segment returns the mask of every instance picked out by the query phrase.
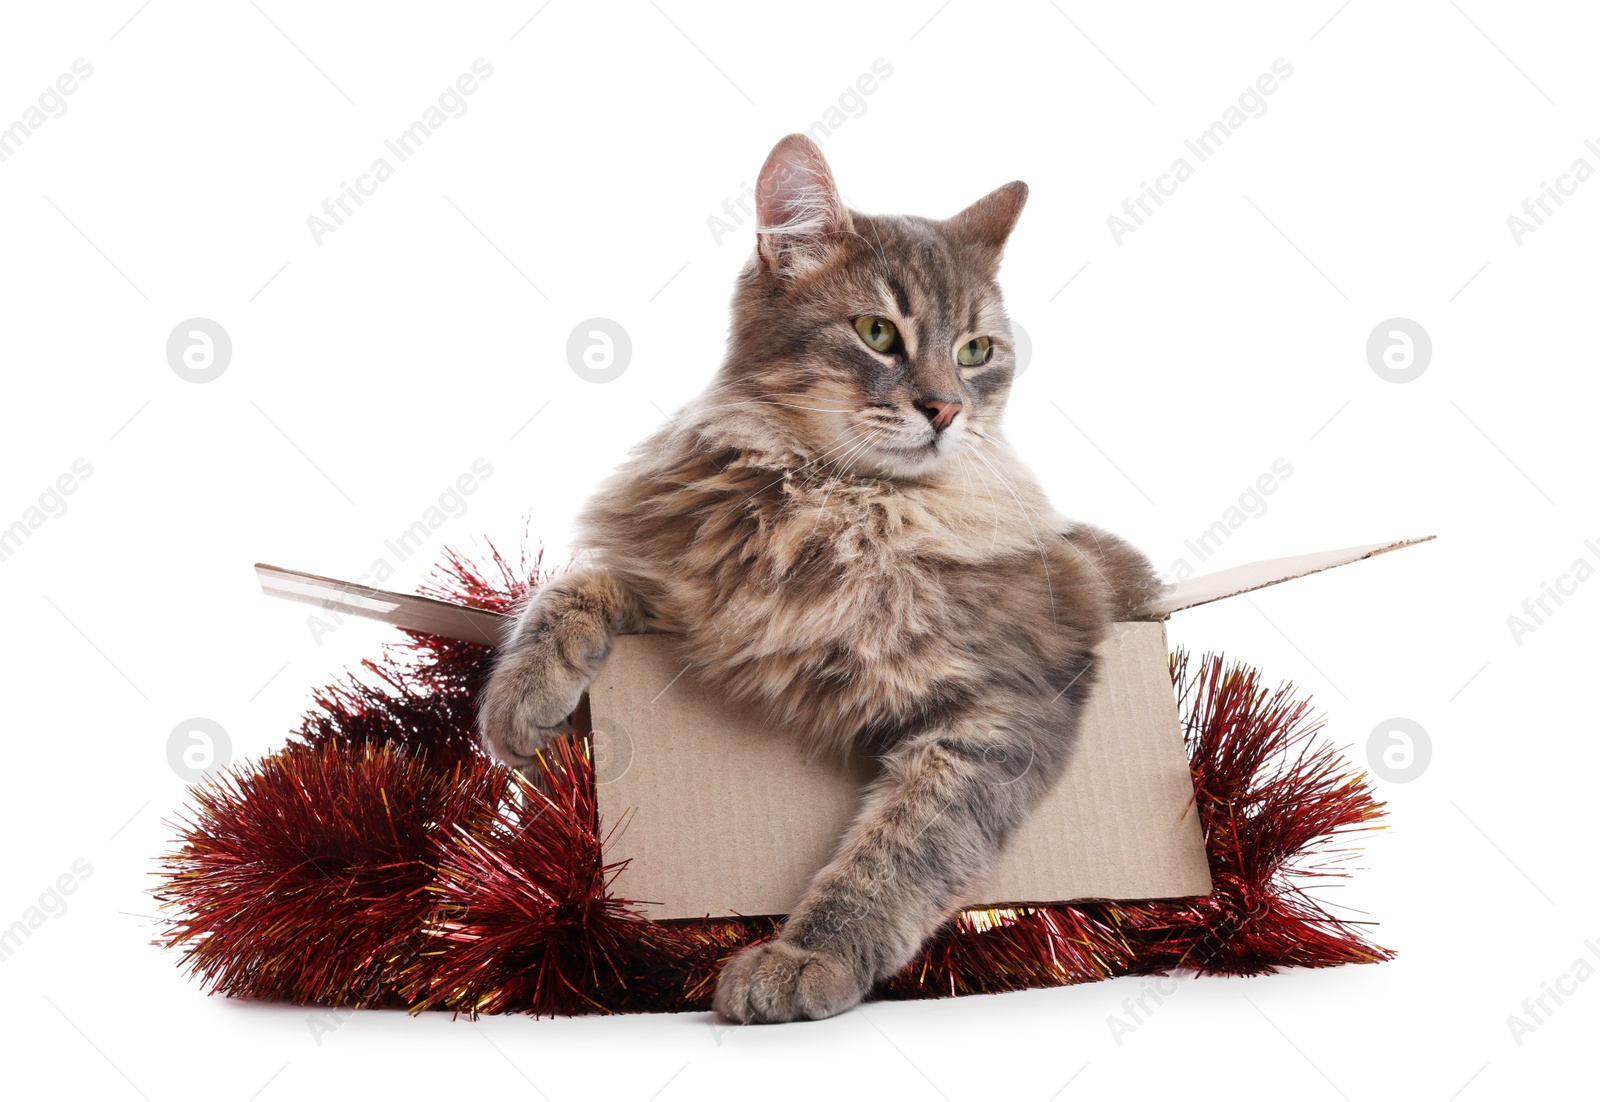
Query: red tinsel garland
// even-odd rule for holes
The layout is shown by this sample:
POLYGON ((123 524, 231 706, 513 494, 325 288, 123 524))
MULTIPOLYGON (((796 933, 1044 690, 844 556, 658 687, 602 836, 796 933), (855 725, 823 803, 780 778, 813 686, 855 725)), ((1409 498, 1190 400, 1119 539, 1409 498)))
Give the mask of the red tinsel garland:
MULTIPOLYGON (((485 758, 475 745, 473 700, 489 665, 487 647, 413 634, 400 650, 363 664, 377 685, 352 679, 321 691, 288 748, 194 790, 194 808, 178 826, 179 847, 164 859, 159 900, 170 913, 164 939, 211 989, 235 996, 310 1004, 546 1014, 707 1009, 720 965, 734 950, 775 933, 779 920, 766 917, 651 923, 608 890, 618 867, 604 864, 586 741, 575 733, 551 748, 538 786, 485 758)), ((1214 887, 1205 899, 1135 903, 1093 902, 968 910, 951 921, 901 974, 877 986, 876 998, 925 998, 1077 983, 1134 973, 1257 974, 1285 967, 1381 961, 1392 956, 1304 893, 1305 878, 1344 875, 1342 835, 1378 828, 1384 807, 1338 753, 1316 736, 1318 724, 1289 685, 1267 693, 1255 671, 1207 656, 1191 674, 1181 653, 1173 665, 1214 887)), ((424 593, 500 613, 518 608, 542 580, 537 557, 514 568, 494 552, 485 571, 452 552, 424 593)))

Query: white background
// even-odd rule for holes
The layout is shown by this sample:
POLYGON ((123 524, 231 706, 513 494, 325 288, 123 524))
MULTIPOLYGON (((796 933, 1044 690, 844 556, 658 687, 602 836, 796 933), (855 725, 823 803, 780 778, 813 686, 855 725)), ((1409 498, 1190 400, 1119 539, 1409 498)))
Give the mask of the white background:
POLYGON ((1586 582, 1519 644, 1506 622, 1600 538, 1592 481, 1595 264, 1600 182, 1590 180, 1519 244, 1505 221, 1600 138, 1595 14, 1580 4, 1091 5, 1075 2, 754 5, 511 3, 460 9, 123 0, 108 5, 8 5, 0 23, 0 126, 18 117, 80 57, 94 73, 0 168, 4 408, 0 527, 18 519, 80 457, 94 472, 0 569, 6 641, 7 761, 0 782, 7 846, 0 927, 16 920, 79 857, 94 871, 0 970, 5 1075, 69 1097, 207 1099, 537 1093, 550 1098, 771 1096, 1130 1097, 1489 1098, 1573 1089, 1593 1076, 1584 1043, 1600 1021, 1600 983, 1586 982, 1518 1045, 1506 1021, 1600 940, 1594 868, 1594 663, 1600 582, 1586 582), (1415 781, 1377 784, 1393 828, 1367 838, 1356 878, 1321 895, 1368 915, 1393 964, 1188 984, 1119 1045, 1106 1024, 1144 980, 942 1002, 869 1006, 826 1023, 714 1033, 708 1014, 548 1021, 360 1012, 317 1042, 304 1009, 210 999, 153 946, 152 874, 186 790, 167 763, 168 733, 195 715, 223 725, 238 759, 278 747, 318 686, 380 648, 388 632, 359 621, 314 640, 303 607, 264 600, 249 568, 256 559, 347 577, 361 573, 479 457, 494 474, 389 584, 409 589, 444 546, 515 545, 525 517, 559 563, 571 518, 595 480, 714 371, 749 227, 716 244, 706 220, 744 189, 777 137, 812 125, 880 57, 894 71, 822 145, 852 206, 944 216, 1013 177, 1033 187, 1002 275, 1010 306, 1035 348, 1013 397, 1009 433, 1065 512, 1125 533, 1166 568, 1279 457, 1294 473, 1205 567, 1435 532, 1435 543, 1178 617, 1174 642, 1241 658, 1314 694, 1334 739, 1364 768, 1370 731, 1395 716, 1429 732, 1433 760, 1415 781), (305 222, 480 57, 495 70, 453 118, 320 245, 305 222), (1281 57, 1293 77, 1136 232, 1115 242, 1106 222, 1281 57), (595 386, 567 366, 567 334, 591 316, 614 318, 631 333, 634 359, 620 380, 595 386), (235 351, 221 378, 196 386, 167 366, 168 333, 193 316, 225 326, 235 351), (1416 382, 1385 381, 1366 362, 1368 333, 1397 315, 1428 330, 1434 358, 1416 382))

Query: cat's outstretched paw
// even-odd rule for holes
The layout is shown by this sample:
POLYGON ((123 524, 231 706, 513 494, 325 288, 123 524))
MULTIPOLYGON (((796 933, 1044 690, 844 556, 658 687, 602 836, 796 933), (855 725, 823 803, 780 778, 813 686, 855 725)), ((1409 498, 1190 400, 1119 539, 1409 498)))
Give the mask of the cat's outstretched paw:
POLYGON ((504 656, 496 665, 479 699, 478 727, 481 746, 494 757, 512 767, 528 772, 538 754, 551 740, 569 731, 567 720, 579 702, 589 680, 562 660, 551 645, 536 645, 504 656))
POLYGON ((715 1011, 724 1018, 741 1023, 772 1023, 831 1017, 856 1005, 864 998, 868 985, 846 959, 829 953, 803 949, 778 939, 745 950, 726 964, 719 977, 713 1001, 715 1011))

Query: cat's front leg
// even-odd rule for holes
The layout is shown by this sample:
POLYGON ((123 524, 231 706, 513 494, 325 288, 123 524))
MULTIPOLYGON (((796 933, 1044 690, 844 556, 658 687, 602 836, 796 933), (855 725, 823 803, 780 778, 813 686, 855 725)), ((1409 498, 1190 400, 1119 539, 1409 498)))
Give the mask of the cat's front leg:
POLYGON ((990 873, 1008 837, 1023 822, 1063 769, 1076 715, 1061 708, 1057 722, 1022 729, 1004 722, 969 721, 910 738, 891 752, 832 862, 820 872, 776 938, 740 953, 723 968, 713 1002, 720 1015, 738 1022, 778 1022, 829 1017, 857 1005, 879 979, 894 975, 909 962, 923 943, 990 873))
POLYGON ((482 745, 489 753, 515 768, 528 768, 549 740, 567 730, 566 722, 609 652, 614 634, 643 630, 645 618, 639 598, 607 569, 592 568, 569 572, 545 584, 517 619, 506 643, 498 650, 490 677, 479 699, 478 728, 482 745))

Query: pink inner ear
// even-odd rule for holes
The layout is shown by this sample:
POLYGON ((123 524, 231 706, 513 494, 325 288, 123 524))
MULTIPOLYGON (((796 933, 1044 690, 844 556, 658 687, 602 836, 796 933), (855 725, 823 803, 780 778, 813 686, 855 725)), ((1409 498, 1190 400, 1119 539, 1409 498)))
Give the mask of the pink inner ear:
POLYGON ((795 237, 815 237, 839 228, 846 218, 830 170, 820 151, 808 137, 796 134, 785 138, 771 152, 759 176, 756 192, 758 232, 795 237))

